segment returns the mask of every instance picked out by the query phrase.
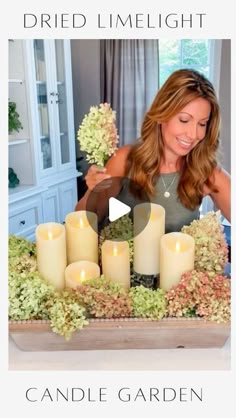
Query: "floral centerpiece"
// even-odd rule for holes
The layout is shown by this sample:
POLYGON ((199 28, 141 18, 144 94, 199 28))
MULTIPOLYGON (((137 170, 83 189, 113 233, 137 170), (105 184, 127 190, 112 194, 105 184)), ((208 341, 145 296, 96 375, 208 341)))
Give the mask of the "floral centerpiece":
POLYGON ((80 144, 80 150, 86 152, 86 158, 88 162, 103 167, 109 158, 114 154, 118 147, 119 138, 115 122, 116 122, 116 112, 112 110, 110 104, 106 103, 102 103, 98 106, 91 106, 89 113, 85 115, 77 133, 77 138, 80 144))
MULTIPOLYGON (((128 291, 123 289, 120 284, 111 282, 103 276, 85 281, 75 289, 67 289, 60 292, 56 290, 40 276, 37 267, 35 244, 13 235, 9 237, 9 319, 14 321, 25 320, 48 320, 52 330, 69 340, 74 331, 79 330, 88 324, 91 318, 146 318, 150 320, 159 320, 170 317, 174 318, 191 316, 219 323, 229 323, 231 316, 231 280, 223 273, 227 260, 227 253, 225 237, 220 222, 219 214, 211 212, 204 217, 183 228, 193 235, 196 244, 195 269, 183 274, 177 286, 173 287, 168 291, 161 289, 149 289, 141 285, 131 287, 128 291)), ((113 228, 106 228, 100 242, 101 247, 104 238, 112 237, 118 225, 113 228)), ((132 226, 126 219, 125 226, 129 237, 129 231, 132 226)), ((133 249, 132 240, 130 240, 130 253, 132 262, 133 249)))

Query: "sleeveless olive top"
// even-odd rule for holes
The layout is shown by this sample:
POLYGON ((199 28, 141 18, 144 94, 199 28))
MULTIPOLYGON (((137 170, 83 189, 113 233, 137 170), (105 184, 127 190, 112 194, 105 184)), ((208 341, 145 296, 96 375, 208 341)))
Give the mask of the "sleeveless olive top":
MULTIPOLYGON (((169 232, 180 231, 184 225, 188 225, 195 219, 199 219, 200 214, 199 210, 199 206, 192 210, 188 209, 182 205, 178 198, 177 189, 179 178, 179 172, 173 173, 164 173, 159 176, 157 180, 155 188, 157 193, 150 200, 154 203, 161 205, 165 208, 165 232, 168 233, 169 232), (168 198, 164 197, 164 194, 167 189, 171 195, 168 198)), ((137 203, 136 199, 132 196, 127 187, 123 187, 118 196, 117 195, 117 199, 130 206, 133 208, 137 203)))

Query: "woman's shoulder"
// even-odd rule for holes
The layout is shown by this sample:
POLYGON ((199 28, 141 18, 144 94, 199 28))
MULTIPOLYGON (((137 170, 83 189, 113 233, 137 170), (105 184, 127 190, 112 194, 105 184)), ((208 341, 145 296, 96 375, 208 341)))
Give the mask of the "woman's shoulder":
POLYGON ((226 182, 230 181, 230 175, 223 167, 219 166, 217 166, 213 171, 211 178, 211 179, 213 183, 216 187, 219 185, 223 184, 226 182))
MULTIPOLYGON (((216 189, 221 189, 223 188, 230 183, 230 175, 223 167, 219 166, 215 167, 209 179, 211 179, 210 180, 216 189)), ((204 195, 207 195, 212 193, 209 187, 206 186, 208 185, 204 185, 204 195)))
POLYGON ((119 155, 120 159, 122 156, 123 158, 127 158, 130 152, 133 147, 131 144, 126 144, 128 145, 125 145, 120 148, 116 151, 115 155, 119 155))

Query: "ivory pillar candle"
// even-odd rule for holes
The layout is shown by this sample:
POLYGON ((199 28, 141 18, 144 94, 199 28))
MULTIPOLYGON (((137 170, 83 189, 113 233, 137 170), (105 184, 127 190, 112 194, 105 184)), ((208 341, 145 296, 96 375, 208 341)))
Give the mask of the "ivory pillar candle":
POLYGON ((134 271, 137 273, 147 275, 158 275, 160 270, 159 261, 159 254, 160 240, 165 231, 165 209, 160 205, 153 203, 143 203, 135 206, 133 214, 134 224, 134 271))
POLYGON ((36 229, 36 245, 38 272, 50 283, 55 286, 56 289, 61 290, 64 288, 64 274, 67 263, 66 250, 66 246, 65 229, 64 225, 57 223, 50 222, 52 223, 47 223, 38 225, 36 229))
POLYGON ((102 271, 104 276, 114 282, 121 284, 127 291, 130 287, 130 264, 129 249, 129 245, 127 241, 116 241, 106 240, 102 245, 102 271))
POLYGON ((97 216, 95 213, 87 211, 76 211, 68 214, 65 219, 66 231, 67 253, 67 260, 68 264, 70 264, 77 261, 84 260, 92 261, 96 263, 98 262, 98 245, 97 222, 97 216))
POLYGON ((160 244, 160 287, 165 290, 168 291, 172 286, 176 286, 179 282, 182 274, 193 269, 194 268, 195 246, 195 242, 192 236, 184 233, 176 232, 172 232, 174 233, 169 233, 162 236, 160 244))
POLYGON ((79 261, 72 263, 66 267, 65 272, 65 286, 68 288, 76 289, 77 286, 81 284, 86 280, 93 279, 100 277, 100 269, 98 265, 96 263, 89 261, 85 260, 87 261, 79 261))

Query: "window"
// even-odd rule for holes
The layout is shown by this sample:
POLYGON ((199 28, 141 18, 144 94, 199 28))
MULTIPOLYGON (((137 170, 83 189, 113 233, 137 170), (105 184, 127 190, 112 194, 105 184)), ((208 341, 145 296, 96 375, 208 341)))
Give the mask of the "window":
MULTIPOLYGON (((183 39, 179 40, 165 39, 159 39, 159 86, 161 87, 170 74, 176 70, 182 68, 191 68, 197 70, 211 80, 217 93, 219 89, 220 62, 221 48, 221 40, 203 39, 183 39)), ((200 210, 201 217, 210 210, 214 210, 214 205, 211 198, 208 196, 203 199, 203 200, 200 210)))
POLYGON ((207 78, 212 79, 211 63, 212 59, 212 53, 214 42, 213 40, 203 39, 199 39, 195 40, 191 39, 174 40, 170 39, 159 39, 159 85, 161 86, 171 73, 176 70, 182 68, 193 68, 204 74, 207 78))

